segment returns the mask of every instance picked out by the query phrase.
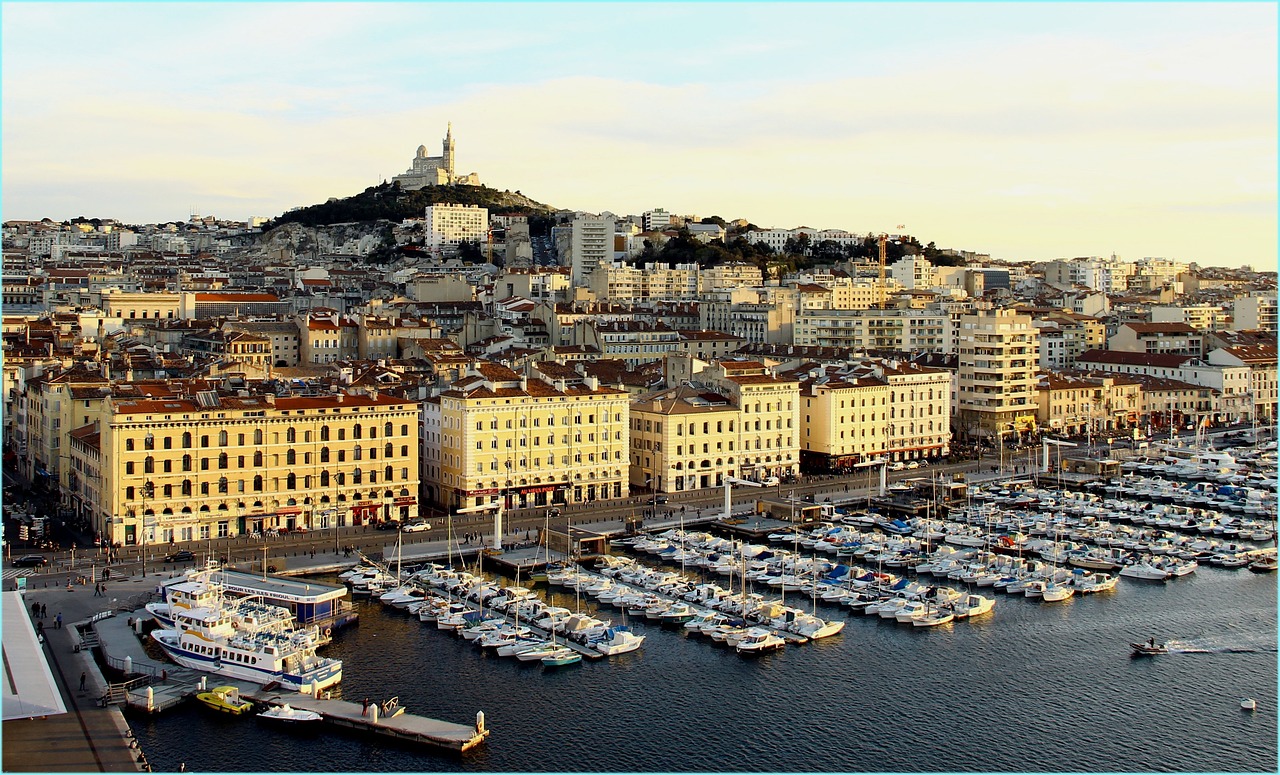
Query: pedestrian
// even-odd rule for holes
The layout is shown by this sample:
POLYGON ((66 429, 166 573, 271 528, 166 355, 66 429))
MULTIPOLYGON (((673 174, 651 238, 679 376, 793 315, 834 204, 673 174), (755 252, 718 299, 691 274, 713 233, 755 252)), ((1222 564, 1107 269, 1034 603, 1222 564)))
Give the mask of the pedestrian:
POLYGON ((36 630, 38 635, 43 635, 43 622, 38 620, 36 623, 36 630))
POLYGON ((370 703, 370 699, 366 696, 363 701, 362 716, 368 715, 367 714, 368 707, 370 703))
POLYGON ((40 610, 40 604, 33 601, 31 608, 32 614, 33 619, 38 619, 40 610))
POLYGON ((57 612, 55 619, 55 629, 61 629, 62 623, 62 616, 61 612, 57 612))
POLYGON ((47 618, 47 604, 42 603, 40 607, 40 618, 43 619, 47 618))
POLYGON ((87 673, 82 671, 82 673, 80 677, 79 688, 81 692, 85 691, 86 687, 87 673))

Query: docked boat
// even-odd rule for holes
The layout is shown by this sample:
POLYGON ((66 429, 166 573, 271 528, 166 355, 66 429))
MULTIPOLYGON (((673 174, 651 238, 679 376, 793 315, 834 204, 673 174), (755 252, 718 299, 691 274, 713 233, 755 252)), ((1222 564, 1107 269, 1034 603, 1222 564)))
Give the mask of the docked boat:
POLYGON ((1129 644, 1132 650, 1132 656, 1150 656, 1169 653, 1168 651, 1167 644, 1156 644, 1153 638, 1146 643, 1133 643, 1129 644))
POLYGON ((298 724, 319 721, 323 717, 318 712, 294 708, 287 704, 283 704, 262 712, 259 717, 264 719, 291 724, 298 724))
POLYGON ((1248 568, 1251 572, 1258 573, 1269 573, 1277 571, 1278 565, 1278 561, 1276 556, 1272 555, 1254 561, 1249 564, 1248 568))
POLYGON ((784 640, 766 629, 757 627, 748 629, 734 647, 739 654, 757 654, 767 651, 781 649, 785 644, 784 640))
POLYGON ((232 686, 219 686, 207 691, 197 693, 196 697, 199 702, 218 711, 238 715, 253 709, 253 703, 240 697, 239 688, 232 686))
POLYGON ((342 661, 316 656, 316 640, 309 631, 283 626, 277 621, 267 628, 257 629, 241 626, 235 615, 236 605, 218 597, 201 606, 174 610, 174 627, 156 629, 151 636, 171 660, 182 666, 227 677, 263 684, 278 682, 281 687, 294 691, 314 691, 330 687, 342 681, 342 661))
POLYGON ((557 649, 549 653, 544 654, 540 660, 544 666, 551 667, 560 667, 578 663, 582 661, 582 655, 577 653, 566 647, 558 647, 557 649))
POLYGON ((598 640, 590 644, 597 650, 608 656, 618 655, 636 650, 641 646, 646 637, 642 635, 636 635, 624 627, 613 627, 606 631, 606 639, 598 640))

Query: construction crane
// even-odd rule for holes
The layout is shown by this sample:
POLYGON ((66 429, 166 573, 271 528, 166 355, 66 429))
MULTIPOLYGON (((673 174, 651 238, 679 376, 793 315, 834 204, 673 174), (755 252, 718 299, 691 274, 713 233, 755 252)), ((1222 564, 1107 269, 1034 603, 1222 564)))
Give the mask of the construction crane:
MULTIPOLYGON (((886 288, 886 274, 887 242, 889 235, 885 233, 879 233, 878 240, 879 276, 878 295, 879 309, 884 310, 887 293, 886 288)), ((905 229, 905 225, 899 224, 895 227, 899 230, 905 229)))

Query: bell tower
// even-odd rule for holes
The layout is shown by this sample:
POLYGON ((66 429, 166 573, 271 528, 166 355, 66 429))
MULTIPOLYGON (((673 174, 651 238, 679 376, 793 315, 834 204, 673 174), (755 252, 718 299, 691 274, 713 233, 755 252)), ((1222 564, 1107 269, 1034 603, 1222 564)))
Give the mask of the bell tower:
POLYGON ((448 176, 449 182, 452 182, 455 175, 454 159, 455 147, 451 132, 451 121, 447 127, 447 133, 443 143, 443 168, 448 176))

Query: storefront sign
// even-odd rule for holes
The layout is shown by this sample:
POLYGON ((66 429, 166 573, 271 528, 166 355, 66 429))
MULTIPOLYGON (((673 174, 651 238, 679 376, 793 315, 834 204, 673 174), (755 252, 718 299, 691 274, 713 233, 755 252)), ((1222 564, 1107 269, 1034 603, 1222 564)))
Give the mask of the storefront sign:
POLYGON ((520 492, 526 494, 541 493, 554 492, 557 486, 549 485, 547 486, 538 486, 521 488, 520 492))
POLYGON ((281 516, 292 515, 296 515, 301 513, 301 507, 285 507, 277 510, 276 514, 281 516))
POLYGON ((394 505, 399 506, 412 505, 416 503, 416 498, 412 497, 403 497, 401 498, 396 498, 394 501, 394 505))

